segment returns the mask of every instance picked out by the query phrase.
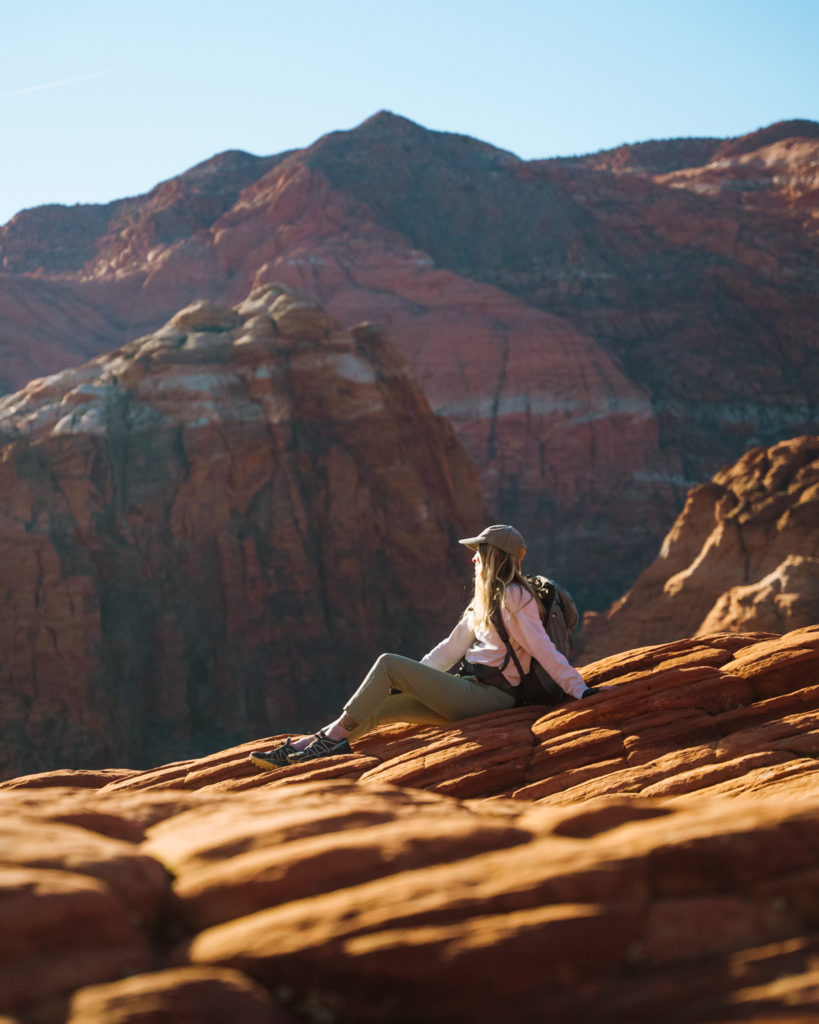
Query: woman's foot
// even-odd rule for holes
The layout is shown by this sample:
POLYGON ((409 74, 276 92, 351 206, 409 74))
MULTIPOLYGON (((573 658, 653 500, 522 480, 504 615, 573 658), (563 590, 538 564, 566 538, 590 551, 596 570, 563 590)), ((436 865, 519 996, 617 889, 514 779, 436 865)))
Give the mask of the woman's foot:
POLYGON ((289 736, 285 742, 279 746, 268 751, 251 751, 249 755, 249 760, 256 766, 266 770, 270 770, 285 766, 289 763, 288 758, 297 752, 297 748, 293 744, 289 736))
POLYGON ((290 737, 281 745, 268 751, 251 751, 248 758, 256 765, 267 770, 287 766, 290 756, 303 750, 317 738, 317 734, 309 734, 294 740, 290 737))

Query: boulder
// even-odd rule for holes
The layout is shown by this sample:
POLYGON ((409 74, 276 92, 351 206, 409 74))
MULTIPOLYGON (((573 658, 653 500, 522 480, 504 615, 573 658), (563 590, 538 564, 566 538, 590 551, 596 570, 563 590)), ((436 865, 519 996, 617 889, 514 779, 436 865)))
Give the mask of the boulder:
POLYGON ((683 510, 666 537, 654 562, 639 576, 632 588, 603 614, 592 617, 584 626, 584 648, 580 663, 594 661, 617 651, 686 637, 729 631, 744 633, 752 631, 788 632, 819 622, 819 587, 816 572, 819 546, 819 437, 806 436, 783 441, 769 448, 753 448, 734 465, 716 474, 710 482, 692 489, 683 510))
POLYGON ((819 559, 798 554, 789 554, 775 569, 759 580, 748 584, 732 586, 720 596, 701 624, 700 631, 706 633, 728 630, 740 633, 753 629, 770 630, 798 628, 819 618, 819 559))
POLYGON ((317 341, 323 338, 331 331, 338 328, 338 322, 313 301, 295 296, 289 293, 283 293, 277 297, 270 307, 270 315, 279 334, 287 338, 303 338, 313 341, 317 341))
POLYGON ((187 333, 212 331, 217 332, 228 331, 238 325, 240 317, 237 310, 230 309, 221 307, 207 300, 201 299, 189 305, 174 315, 169 322, 168 327, 187 333))

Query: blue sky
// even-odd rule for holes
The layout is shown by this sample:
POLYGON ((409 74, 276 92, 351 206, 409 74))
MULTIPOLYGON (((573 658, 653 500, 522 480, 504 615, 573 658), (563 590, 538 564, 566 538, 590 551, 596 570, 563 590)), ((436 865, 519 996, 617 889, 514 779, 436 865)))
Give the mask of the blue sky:
POLYGON ((652 138, 741 135, 783 118, 819 118, 819 0, 504 0, 415 0, 410 4, 388 0, 313 0, 309 3, 250 0, 41 0, 4 6, 0 18, 0 135, 5 149, 0 167, 0 225, 21 208, 48 203, 102 202, 139 193, 218 152, 235 147, 264 156, 308 144, 327 131, 353 127, 379 109, 389 109, 427 127, 472 135, 528 158, 588 152, 652 138))

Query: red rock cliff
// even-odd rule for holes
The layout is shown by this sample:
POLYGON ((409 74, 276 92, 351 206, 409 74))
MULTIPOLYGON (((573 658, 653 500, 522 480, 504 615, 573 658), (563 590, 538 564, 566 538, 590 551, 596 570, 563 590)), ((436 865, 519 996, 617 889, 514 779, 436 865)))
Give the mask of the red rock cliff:
POLYGON ((524 161, 473 139, 427 130, 383 111, 352 131, 331 133, 306 149, 269 158, 225 153, 136 198, 105 206, 26 211, 0 230, 0 311, 22 281, 33 323, 16 326, 0 378, 21 385, 36 364, 42 373, 87 356, 75 345, 111 347, 158 325, 196 295, 236 304, 253 285, 279 280, 309 292, 346 323, 375 318, 389 327, 435 410, 447 416, 482 474, 483 490, 496 518, 515 521, 529 539, 533 565, 565 579, 587 607, 601 608, 634 580, 680 508, 687 489, 755 445, 814 430, 816 291, 814 287, 817 125, 790 121, 737 140, 665 140, 575 160, 524 161), (45 313, 57 280, 71 293, 87 331, 45 313))
POLYGON ((800 437, 746 453, 736 464, 717 473, 710 482, 691 489, 685 507, 667 536, 654 563, 640 575, 632 588, 604 614, 596 617, 588 624, 583 660, 587 661, 633 647, 718 631, 789 630, 819 622, 819 437, 800 437))
POLYGON ((31 766, 143 763, 289 723, 330 708, 381 650, 393 648, 420 657, 457 613, 471 566, 455 541, 486 522, 477 477, 446 422, 436 419, 383 330, 365 324, 344 332, 324 310, 283 290, 267 286, 233 310, 199 302, 177 314, 163 329, 76 369, 38 380, 0 401, 0 552, 5 580, 0 625, 3 736, 0 760, 5 777, 31 766))

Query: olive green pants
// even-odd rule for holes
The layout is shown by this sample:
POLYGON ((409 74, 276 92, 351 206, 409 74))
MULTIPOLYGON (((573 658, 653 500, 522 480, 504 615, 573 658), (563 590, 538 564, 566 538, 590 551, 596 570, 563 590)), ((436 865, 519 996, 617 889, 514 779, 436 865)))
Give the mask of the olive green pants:
POLYGON ((358 724, 351 734, 352 739, 386 722, 406 722, 414 724, 437 724, 511 708, 515 698, 501 690, 480 682, 472 676, 454 676, 405 657, 393 654, 384 654, 379 657, 362 683, 344 707, 344 711, 358 724), (401 692, 391 695, 391 688, 401 692))

